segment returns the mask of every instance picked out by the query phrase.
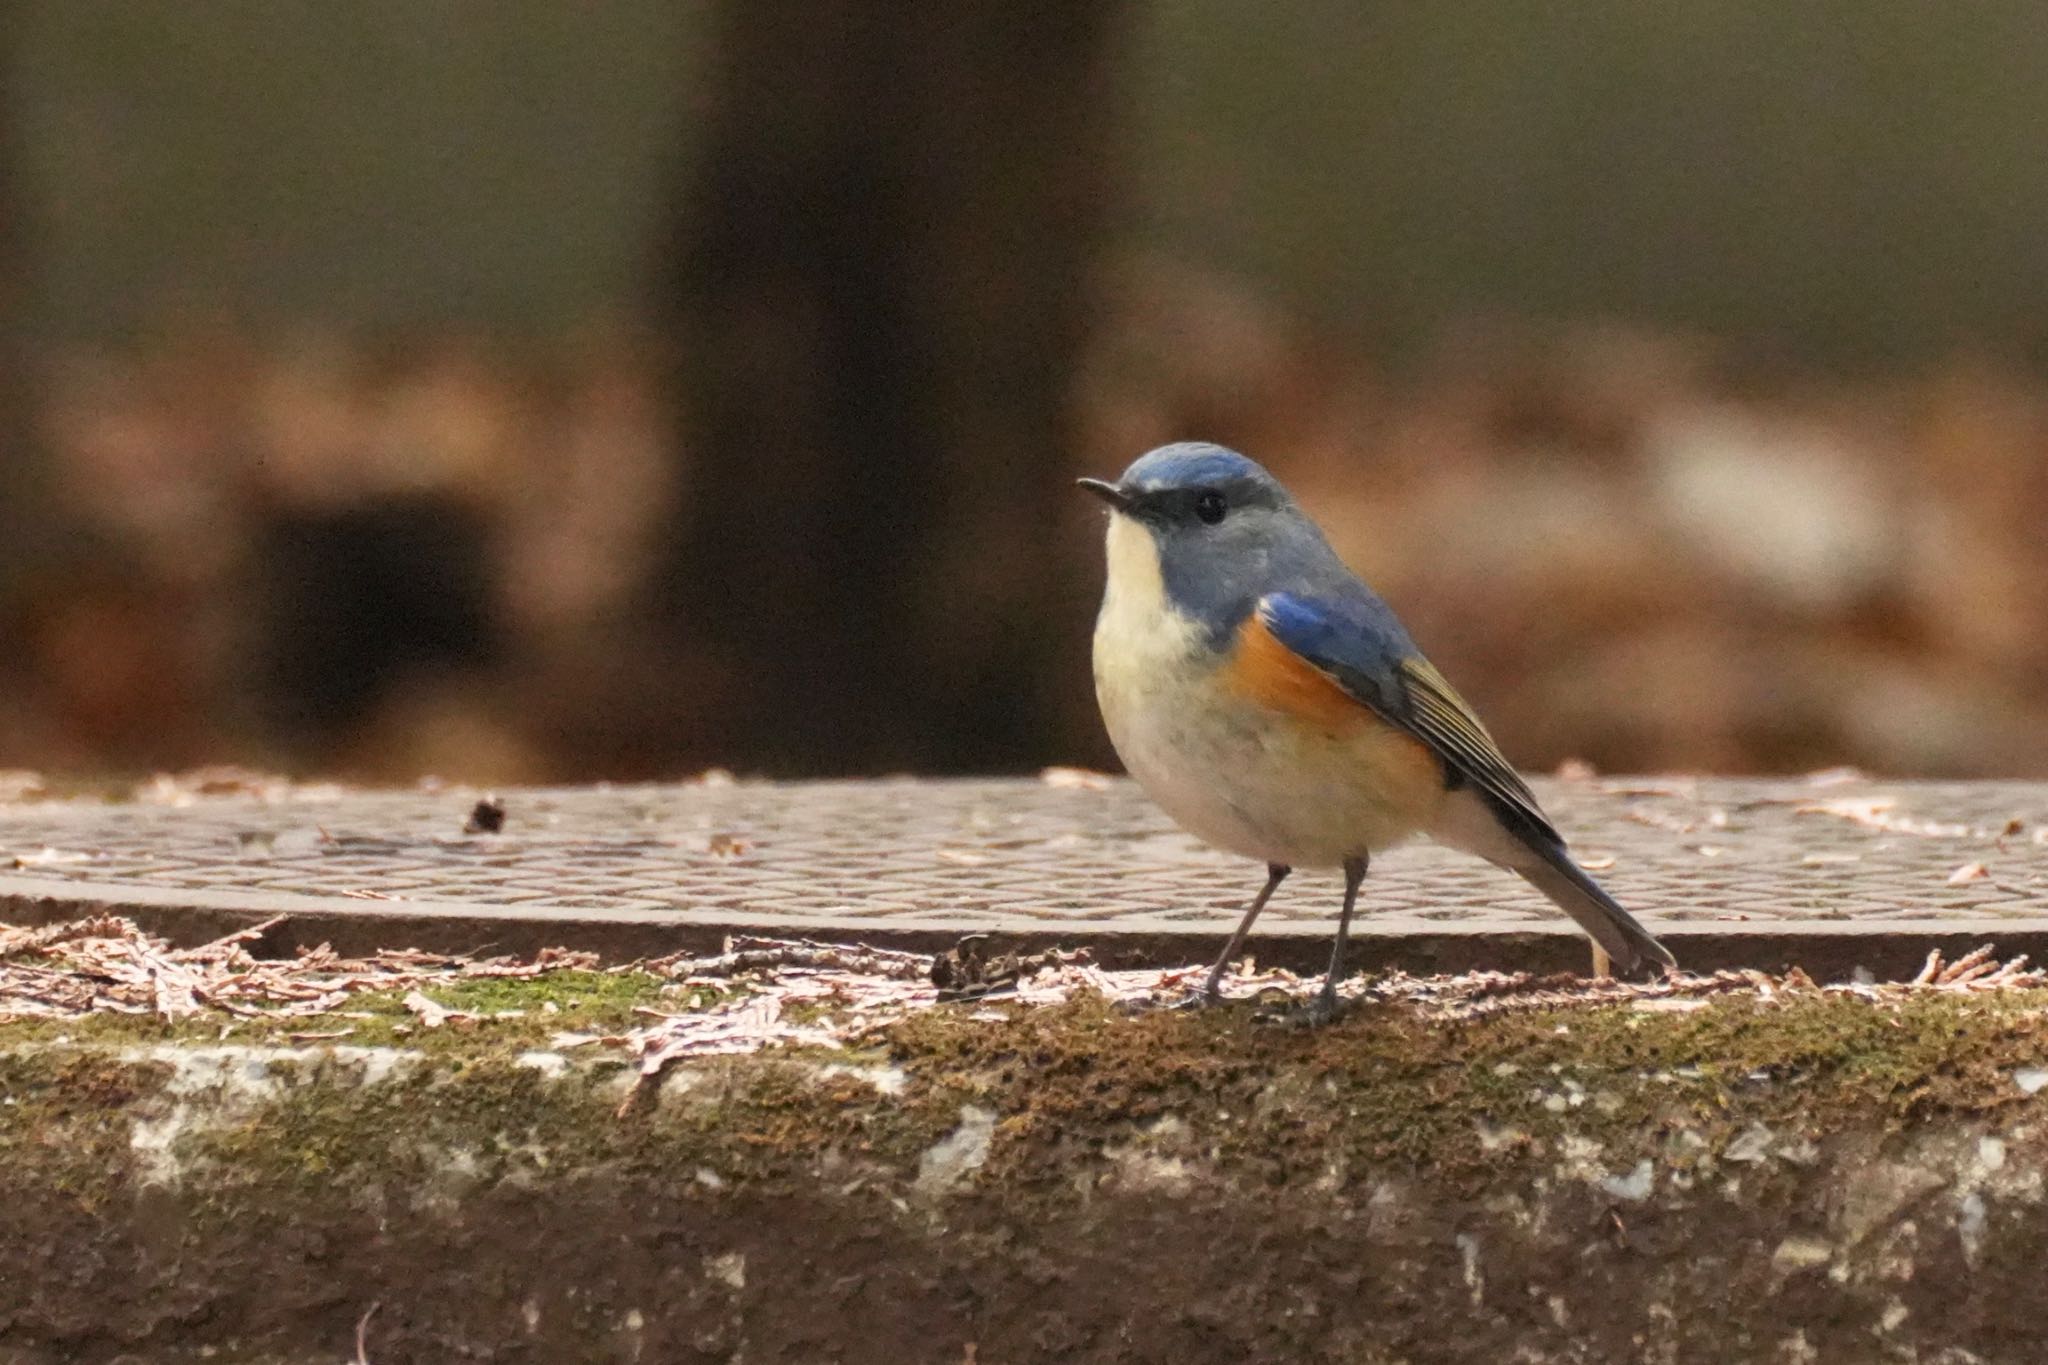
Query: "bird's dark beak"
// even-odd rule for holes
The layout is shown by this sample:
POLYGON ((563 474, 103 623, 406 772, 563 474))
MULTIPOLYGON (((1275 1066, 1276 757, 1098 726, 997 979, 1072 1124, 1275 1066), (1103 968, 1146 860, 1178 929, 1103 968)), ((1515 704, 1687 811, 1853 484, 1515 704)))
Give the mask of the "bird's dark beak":
POLYGON ((1114 509, 1120 512, 1128 511, 1132 500, 1129 494, 1119 485, 1092 478, 1082 478, 1077 480, 1078 486, 1106 502, 1114 509))

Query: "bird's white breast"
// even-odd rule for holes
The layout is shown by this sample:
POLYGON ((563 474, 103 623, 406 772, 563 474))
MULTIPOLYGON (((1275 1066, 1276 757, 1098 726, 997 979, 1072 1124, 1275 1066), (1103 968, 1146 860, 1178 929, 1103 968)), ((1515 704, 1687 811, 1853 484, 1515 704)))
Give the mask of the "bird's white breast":
POLYGON ((1439 768, 1416 764, 1415 743, 1362 713, 1358 724, 1334 730, 1276 712, 1232 683, 1227 652, 1213 648, 1201 623, 1178 610, 1166 594, 1156 547, 1149 532, 1126 516, 1112 516, 1107 542, 1108 582, 1094 637, 1094 670, 1098 700, 1113 743, 1129 771, 1168 814, 1189 831, 1218 847, 1269 862, 1332 867, 1349 857, 1396 843, 1422 826, 1443 796, 1439 768))

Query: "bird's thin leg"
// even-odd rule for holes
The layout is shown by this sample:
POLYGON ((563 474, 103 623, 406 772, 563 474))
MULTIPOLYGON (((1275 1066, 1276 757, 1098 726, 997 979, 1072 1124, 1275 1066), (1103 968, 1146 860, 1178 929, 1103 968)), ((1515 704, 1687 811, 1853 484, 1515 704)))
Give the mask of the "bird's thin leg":
POLYGON ((1337 1004, 1337 985, 1344 973, 1344 960, 1349 930, 1361 884, 1368 870, 1369 858, 1363 854, 1346 860, 1344 864, 1345 888, 1339 922, 1324 982, 1314 1009, 1323 1018, 1333 1017, 1337 1004))
POLYGON ((1291 867, 1279 864, 1269 864, 1269 876, 1263 887, 1253 899, 1213 967, 1201 994, 1202 1000, 1213 1003, 1221 999, 1221 981, 1229 965, 1241 948, 1254 923, 1281 883, 1291 872, 1291 867))

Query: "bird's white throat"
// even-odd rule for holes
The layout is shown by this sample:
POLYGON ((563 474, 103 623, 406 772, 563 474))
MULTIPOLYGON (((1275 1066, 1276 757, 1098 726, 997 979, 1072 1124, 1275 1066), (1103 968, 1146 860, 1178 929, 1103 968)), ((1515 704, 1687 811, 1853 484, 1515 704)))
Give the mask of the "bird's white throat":
POLYGON ((1131 712, 1186 679, 1201 633, 1199 623, 1176 610, 1166 594, 1157 545, 1148 530, 1129 516, 1112 515, 1107 534, 1105 592, 1094 635, 1093 658, 1097 692, 1112 733, 1121 743, 1119 732, 1131 712))

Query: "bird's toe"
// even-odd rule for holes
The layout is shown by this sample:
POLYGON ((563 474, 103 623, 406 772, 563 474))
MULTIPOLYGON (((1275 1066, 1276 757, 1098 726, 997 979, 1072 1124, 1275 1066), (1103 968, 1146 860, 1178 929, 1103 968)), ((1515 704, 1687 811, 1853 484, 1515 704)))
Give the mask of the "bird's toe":
POLYGON ((1310 1028, 1323 1027, 1333 1022, 1340 1016, 1343 1006, 1339 998, 1333 990, 1326 987, 1310 999, 1291 1011, 1288 1017, 1289 1022, 1301 1027, 1310 1028))

